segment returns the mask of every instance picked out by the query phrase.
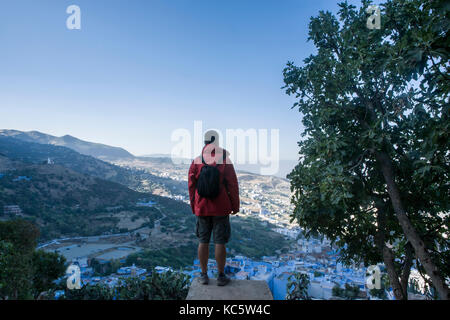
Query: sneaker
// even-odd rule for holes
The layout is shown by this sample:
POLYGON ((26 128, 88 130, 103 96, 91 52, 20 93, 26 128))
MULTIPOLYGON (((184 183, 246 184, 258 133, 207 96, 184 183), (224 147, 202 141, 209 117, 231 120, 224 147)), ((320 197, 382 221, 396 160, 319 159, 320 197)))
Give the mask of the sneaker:
POLYGON ((201 273, 199 280, 201 284, 206 285, 209 283, 209 278, 207 274, 208 273, 201 273))
POLYGON ((224 286, 230 282, 230 278, 229 278, 224 274, 220 274, 217 279, 217 285, 220 286, 224 286))

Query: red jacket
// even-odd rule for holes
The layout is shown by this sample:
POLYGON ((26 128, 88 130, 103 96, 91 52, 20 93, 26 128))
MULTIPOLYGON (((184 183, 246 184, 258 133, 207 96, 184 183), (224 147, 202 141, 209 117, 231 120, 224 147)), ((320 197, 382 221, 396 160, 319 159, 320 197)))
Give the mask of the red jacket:
POLYGON ((220 172, 221 189, 219 195, 213 199, 204 198, 199 196, 196 188, 196 184, 203 165, 201 156, 197 157, 192 163, 189 170, 188 183, 190 202, 193 213, 198 216, 225 216, 230 214, 239 212, 240 205, 239 192, 239 188, 237 178, 234 167, 229 158, 229 154, 226 150, 211 144, 203 148, 202 152, 205 162, 211 165, 216 165, 220 172), (224 162, 222 159, 223 151, 227 154, 224 162), (218 154, 216 161, 216 150, 218 154))

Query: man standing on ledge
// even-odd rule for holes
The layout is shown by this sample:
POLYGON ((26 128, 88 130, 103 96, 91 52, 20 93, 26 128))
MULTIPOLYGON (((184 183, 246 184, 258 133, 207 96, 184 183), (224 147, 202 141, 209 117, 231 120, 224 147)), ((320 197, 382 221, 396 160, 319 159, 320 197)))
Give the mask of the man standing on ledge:
POLYGON ((207 273, 207 268, 209 252, 209 244, 212 232, 215 245, 215 257, 219 274, 217 280, 218 286, 223 286, 230 282, 230 279, 225 275, 224 271, 226 260, 226 244, 229 240, 231 233, 229 214, 238 214, 240 203, 238 182, 234 167, 229 158, 229 154, 226 150, 219 147, 219 136, 216 131, 211 130, 205 133, 205 145, 200 156, 195 159, 192 163, 189 170, 188 183, 190 202, 193 213, 197 216, 196 231, 196 235, 199 240, 198 255, 202 271, 200 281, 203 284, 208 284, 209 280, 207 273))

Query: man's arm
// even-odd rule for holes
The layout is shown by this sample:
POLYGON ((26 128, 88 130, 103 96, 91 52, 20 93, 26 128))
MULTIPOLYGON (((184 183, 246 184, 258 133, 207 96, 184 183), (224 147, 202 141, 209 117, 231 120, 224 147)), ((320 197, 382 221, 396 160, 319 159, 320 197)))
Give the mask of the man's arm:
POLYGON ((195 193, 197 180, 196 179, 195 165, 193 160, 193 162, 191 164, 188 175, 188 187, 190 200, 190 204, 192 209, 192 211, 195 215, 195 193))
POLYGON ((224 175, 226 182, 226 186, 229 197, 231 202, 232 210, 234 214, 238 213, 240 209, 240 205, 239 188, 237 177, 234 168, 233 164, 230 163, 232 162, 227 161, 225 165, 224 175))

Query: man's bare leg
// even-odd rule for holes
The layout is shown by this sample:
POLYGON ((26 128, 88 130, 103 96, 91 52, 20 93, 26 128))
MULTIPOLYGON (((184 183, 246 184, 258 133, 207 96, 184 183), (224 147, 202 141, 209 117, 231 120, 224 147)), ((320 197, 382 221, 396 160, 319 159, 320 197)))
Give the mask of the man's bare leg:
POLYGON ((207 267, 209 255, 209 244, 207 243, 199 243, 198 250, 198 255, 200 262, 202 273, 207 273, 207 267))
POLYGON ((216 244, 215 247, 215 256, 217 264, 219 275, 217 279, 217 285, 222 286, 226 285, 231 280, 225 275, 224 270, 224 269, 226 261, 226 249, 225 245, 221 244, 216 244))
POLYGON ((226 249, 225 245, 221 244, 216 244, 215 247, 215 257, 219 274, 223 274, 226 261, 226 249))

